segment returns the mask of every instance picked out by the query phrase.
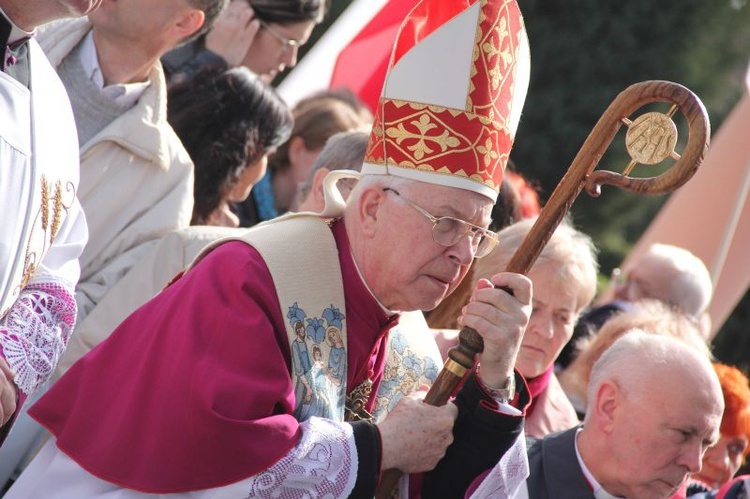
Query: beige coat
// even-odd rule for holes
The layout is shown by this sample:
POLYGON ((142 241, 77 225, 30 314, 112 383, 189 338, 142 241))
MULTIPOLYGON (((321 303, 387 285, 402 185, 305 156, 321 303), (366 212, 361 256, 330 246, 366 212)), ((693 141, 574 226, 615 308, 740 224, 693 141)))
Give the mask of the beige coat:
MULTIPOLYGON (((136 105, 107 126, 81 148, 81 176, 78 194, 88 222, 90 238, 80 259, 81 275, 76 292, 80 322, 114 285, 145 253, 154 241, 176 229, 190 225, 193 203, 193 164, 177 136, 167 122, 167 92, 161 64, 157 61, 149 77, 151 83, 136 105)), ((58 67, 62 61, 92 28, 85 18, 54 23, 39 32, 39 41, 54 67, 58 67)))
POLYGON ((577 426, 580 422, 573 406, 563 391, 556 375, 552 374, 548 385, 538 397, 533 413, 526 417, 524 429, 527 437, 542 438, 548 434, 559 432, 577 426))

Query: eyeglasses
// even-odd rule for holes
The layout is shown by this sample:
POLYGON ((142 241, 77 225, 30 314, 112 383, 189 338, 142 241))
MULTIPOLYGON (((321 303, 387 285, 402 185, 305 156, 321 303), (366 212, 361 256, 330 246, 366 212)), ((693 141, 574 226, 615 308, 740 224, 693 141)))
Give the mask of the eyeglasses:
POLYGON ((294 48, 298 48, 305 43, 302 41, 288 38, 282 34, 265 21, 260 21, 261 26, 265 29, 277 39, 281 44, 284 52, 285 52, 294 48))
POLYGON ((434 216, 413 202, 402 195, 396 190, 392 188, 384 188, 383 192, 391 192, 402 199, 408 204, 432 222, 432 236, 434 241, 442 246, 449 247, 453 246, 466 236, 470 236, 475 259, 482 258, 492 251, 499 241, 495 233, 483 228, 454 217, 447 216, 439 217, 434 216))

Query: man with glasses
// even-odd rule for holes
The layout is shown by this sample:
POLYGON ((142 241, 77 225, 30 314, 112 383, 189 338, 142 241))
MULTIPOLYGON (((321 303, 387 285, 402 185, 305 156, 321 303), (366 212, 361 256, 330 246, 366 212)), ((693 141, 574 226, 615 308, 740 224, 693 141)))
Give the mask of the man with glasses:
POLYGON ((462 239, 468 236, 474 256, 474 258, 481 258, 489 253, 498 243, 497 235, 485 228, 473 224, 452 216, 435 217, 415 203, 403 196, 396 189, 388 187, 383 192, 391 192, 402 199, 429 220, 432 224, 432 237, 435 242, 446 247, 451 247, 455 245, 462 239))
POLYGON ((615 268, 612 277, 612 294, 614 299, 633 302, 643 299, 655 299, 676 308, 692 317, 699 318, 709 305, 712 294, 712 285, 710 275, 704 263, 688 250, 672 245, 657 243, 652 245, 641 255, 635 258, 629 263, 625 272, 615 268))
MULTIPOLYGON (((325 210, 319 215, 291 214, 248 230, 243 236, 211 245, 161 293, 130 315, 105 341, 75 364, 37 404, 31 414, 55 435, 5 497, 57 497, 70 493, 48 478, 63 475, 82 498, 116 493, 125 498, 147 493, 189 493, 195 497, 372 497, 382 470, 395 469, 408 473, 429 472, 449 449, 453 473, 429 473, 420 480, 400 482, 401 488, 461 491, 516 443, 529 397, 523 380, 512 368, 531 309, 531 283, 524 275, 502 273, 480 282, 459 321, 484 337, 484 350, 452 403, 439 408, 422 403, 416 391, 424 378, 441 368, 428 354, 437 347, 430 335, 393 335, 402 312, 434 309, 460 282, 474 259, 487 254, 496 240, 487 229, 529 82, 528 45, 518 4, 508 0, 446 5, 443 0, 423 0, 403 23, 361 172, 331 171, 325 210), (340 177, 360 178, 345 203, 333 185, 340 177), (416 81, 442 84, 413 86, 416 81), (438 50, 442 64, 433 65, 438 50)), ((521 461, 508 478, 511 489, 524 480, 521 461)))
POLYGON ((701 333, 706 340, 710 339, 710 319, 707 313, 713 291, 710 274, 702 260, 686 249, 669 244, 655 243, 647 248, 642 254, 638 255, 626 262, 625 270, 616 267, 612 272, 609 288, 587 312, 580 317, 570 341, 558 359, 558 366, 565 369, 572 361, 575 354, 575 343, 581 339, 595 334, 604 323, 619 312, 632 310, 640 300, 656 300, 676 309, 694 319, 700 326, 701 333))

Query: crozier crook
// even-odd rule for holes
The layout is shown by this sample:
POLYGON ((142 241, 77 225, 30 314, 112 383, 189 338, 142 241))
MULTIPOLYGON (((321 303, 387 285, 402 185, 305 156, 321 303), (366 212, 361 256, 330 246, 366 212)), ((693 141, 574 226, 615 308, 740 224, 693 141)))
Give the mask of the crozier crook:
MULTIPOLYGON (((619 94, 606 110, 587 138, 567 171, 551 195, 530 231, 510 260, 505 271, 515 273, 526 274, 531 268, 554 231, 560 223, 583 188, 591 196, 598 197, 603 184, 616 186, 629 191, 656 195, 668 193, 685 184, 696 172, 708 148, 710 133, 708 116, 702 103, 690 90, 681 85, 666 81, 646 81, 632 85, 619 94), (622 125, 627 125, 626 145, 631 161, 622 174, 607 170, 593 171, 622 125), (636 178, 627 176, 636 164, 656 165, 662 162, 668 157, 675 159, 674 165, 656 177, 636 178), (681 155, 673 150, 677 140, 677 130, 671 118, 679 108, 688 124, 688 138, 681 155), (672 105, 667 113, 647 112, 632 120, 630 116, 641 107, 654 102, 665 102, 672 105)), ((482 337, 472 328, 464 327, 459 333, 459 345, 449 350, 447 362, 423 401, 435 406, 444 405, 465 375, 474 365, 476 355, 484 350, 482 337)), ((388 498, 400 475, 399 470, 389 470, 383 475, 376 498, 388 498)))

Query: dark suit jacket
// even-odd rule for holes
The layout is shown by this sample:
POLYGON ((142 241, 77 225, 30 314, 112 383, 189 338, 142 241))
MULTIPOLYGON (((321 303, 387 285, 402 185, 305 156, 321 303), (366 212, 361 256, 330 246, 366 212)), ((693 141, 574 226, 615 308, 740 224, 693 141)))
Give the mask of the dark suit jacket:
POLYGON ((578 427, 542 438, 527 441, 530 475, 526 482, 530 499, 593 499, 593 493, 578 463, 575 450, 575 437, 578 427))

